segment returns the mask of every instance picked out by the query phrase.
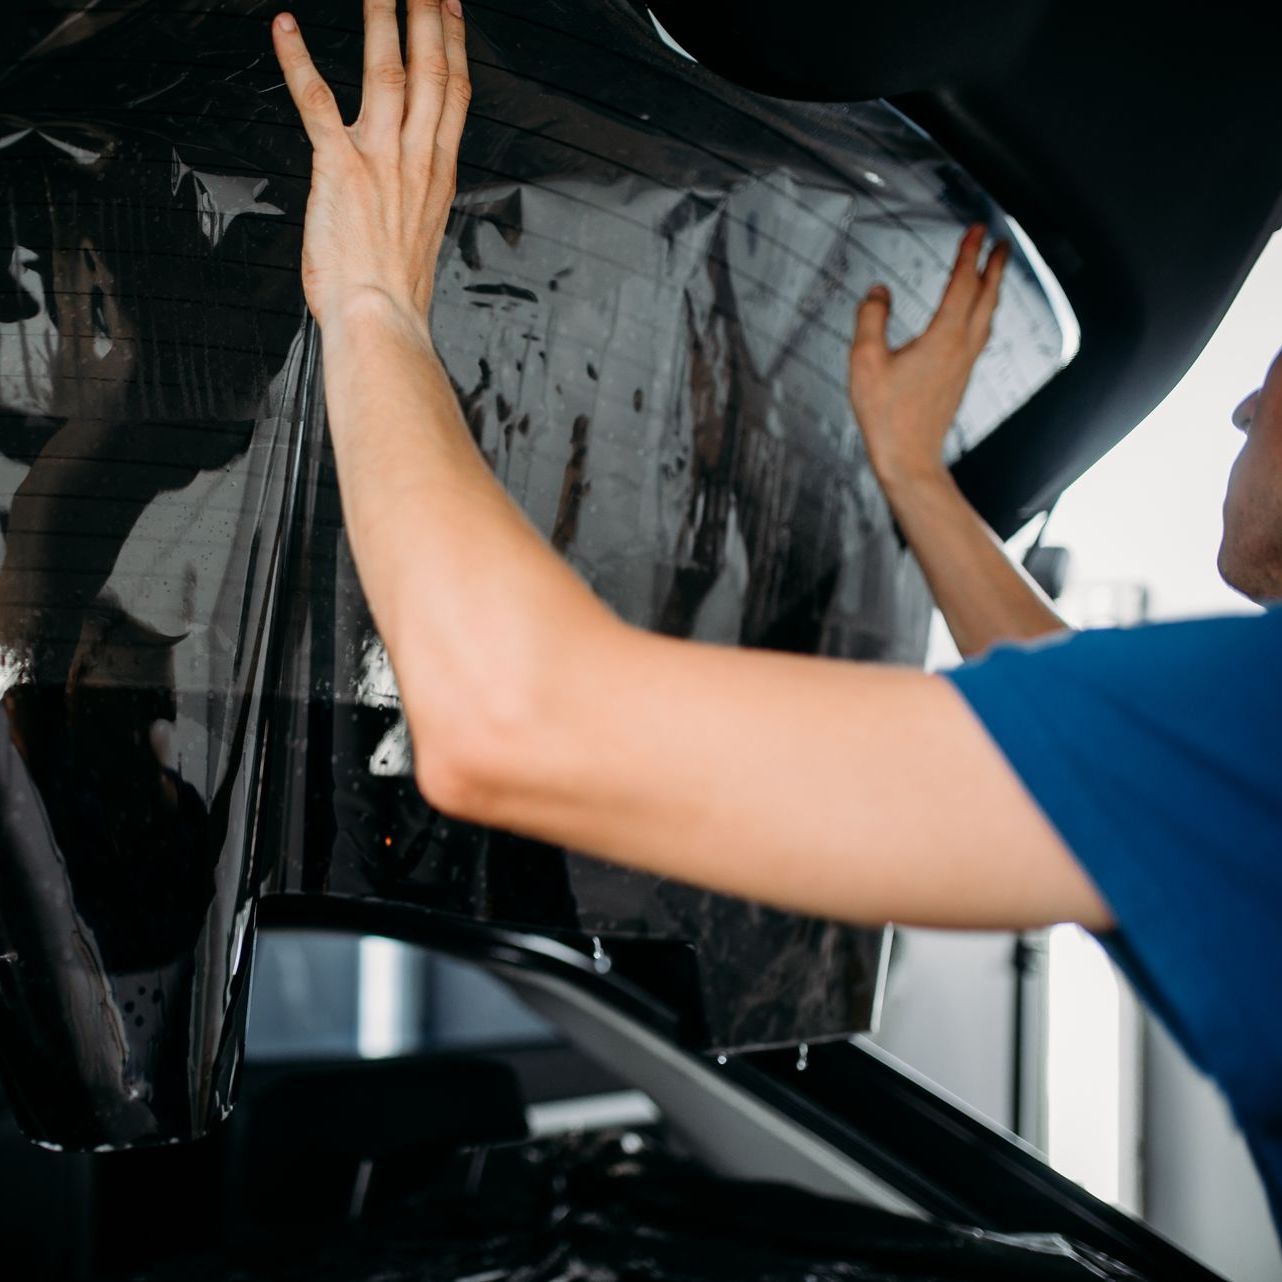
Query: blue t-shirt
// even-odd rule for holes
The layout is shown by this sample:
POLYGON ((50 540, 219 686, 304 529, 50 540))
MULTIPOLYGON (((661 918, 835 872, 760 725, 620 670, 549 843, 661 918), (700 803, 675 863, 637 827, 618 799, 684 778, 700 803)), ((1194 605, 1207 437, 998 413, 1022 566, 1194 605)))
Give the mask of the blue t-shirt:
POLYGON ((1109 905, 1118 927, 1102 941, 1196 1063, 1221 1086, 1242 1128, 1267 1187, 1275 1223, 1282 1229, 1282 608, 1261 615, 1088 632, 1029 648, 1003 647, 949 675, 1109 905))

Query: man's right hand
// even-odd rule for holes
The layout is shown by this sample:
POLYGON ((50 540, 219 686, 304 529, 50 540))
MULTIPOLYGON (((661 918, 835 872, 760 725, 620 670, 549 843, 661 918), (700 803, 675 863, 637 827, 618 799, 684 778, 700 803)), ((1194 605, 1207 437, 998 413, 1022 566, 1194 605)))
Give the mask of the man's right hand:
POLYGON ((963 235, 951 276, 935 316, 921 335, 893 352, 885 339, 891 298, 884 286, 875 286, 860 305, 850 359, 851 401, 865 440, 871 464, 963 656, 978 654, 996 642, 1028 639, 1064 630, 1066 625, 1030 578, 1007 557, 998 538, 965 498, 943 460, 944 445, 978 357, 988 340, 1009 249, 1004 242, 991 251, 982 270, 979 262, 985 229, 974 225, 963 235))
POLYGON ((979 261, 985 228, 976 224, 963 235, 951 276, 935 315, 923 334, 896 350, 890 350, 885 333, 892 300, 885 285, 875 285, 860 304, 850 359, 850 394, 855 415, 863 433, 872 466, 887 493, 931 479, 941 471, 943 447, 977 359, 988 340, 1010 247, 1004 242, 994 247, 981 271, 979 261))

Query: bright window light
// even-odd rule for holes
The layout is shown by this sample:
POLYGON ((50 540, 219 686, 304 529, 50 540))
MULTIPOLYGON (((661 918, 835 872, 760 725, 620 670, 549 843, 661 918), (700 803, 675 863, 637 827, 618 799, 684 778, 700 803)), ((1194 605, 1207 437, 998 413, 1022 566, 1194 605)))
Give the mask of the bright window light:
POLYGON ((689 52, 680 45, 664 27, 652 12, 648 10, 653 26, 665 44, 681 56, 691 61, 697 61, 689 52))
POLYGON ((1086 932, 1075 926, 1058 926, 1049 933, 1046 1096, 1047 1155, 1052 1166, 1104 1201, 1138 1211, 1139 1067, 1139 1022, 1133 996, 1121 983, 1103 948, 1086 932))
POLYGON ((393 940, 369 936, 361 939, 359 947, 358 1026, 357 1046, 360 1056, 371 1059, 386 1058, 405 1053, 410 1047, 410 1025, 408 967, 412 950, 393 940))

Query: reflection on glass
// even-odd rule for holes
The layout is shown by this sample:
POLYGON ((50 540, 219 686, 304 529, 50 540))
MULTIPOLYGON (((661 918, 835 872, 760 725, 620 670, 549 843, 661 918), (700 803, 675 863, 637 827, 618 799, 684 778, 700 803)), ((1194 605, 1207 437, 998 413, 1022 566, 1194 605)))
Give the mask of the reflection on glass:
POLYGON ((198 170, 157 140, 50 122, 0 131, 1 267, 7 269, 0 313, 0 483, 4 544, 0 575, 0 645, 3 655, 4 844, 0 849, 0 934, 7 959, 0 977, 0 1061, 9 1095, 30 1134, 52 1144, 91 1147, 198 1135, 227 1106, 247 960, 246 793, 243 772, 257 730, 251 712, 261 673, 272 550, 283 509, 287 388, 286 356, 301 319, 281 285, 265 288, 245 226, 282 213, 261 196, 267 180, 198 170))

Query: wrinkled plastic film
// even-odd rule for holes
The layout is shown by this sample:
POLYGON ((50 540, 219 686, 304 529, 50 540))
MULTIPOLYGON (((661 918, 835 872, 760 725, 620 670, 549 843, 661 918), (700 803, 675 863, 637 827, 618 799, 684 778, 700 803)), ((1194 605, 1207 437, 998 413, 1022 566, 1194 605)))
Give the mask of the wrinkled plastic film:
MULTIPOLYGON (((965 224, 978 218, 1003 233, 1001 214, 929 141, 886 106, 800 107, 743 94, 661 51, 643 27, 620 49, 582 18, 602 6, 550 6, 535 17, 515 5, 470 11, 474 102, 460 165, 460 191, 438 274, 433 331, 472 430, 491 467, 547 537, 616 611, 637 625, 709 641, 905 663, 923 660, 931 602, 870 470, 847 400, 846 371, 855 301, 878 279, 896 292, 891 341, 904 342, 931 314, 965 224)), ((710 1044, 723 1049, 837 1035, 868 1024, 876 995, 880 936, 786 916, 448 820, 423 807, 412 784, 409 738, 393 681, 341 536, 331 551, 337 585, 333 622, 310 615, 333 658, 312 674, 311 698, 333 689, 356 706, 333 722, 332 758, 317 761, 318 790, 336 797, 327 860, 308 837, 294 843, 310 852, 286 865, 292 889, 323 881, 332 893, 418 903, 435 910, 605 939, 693 942, 699 961, 689 978, 710 1044)), ((954 452, 975 445, 1070 357, 1076 336, 1059 324, 1053 287, 1017 252, 994 333, 953 432, 954 452)))
MULTIPOLYGON (((276 893, 345 897, 560 934, 609 959, 637 941, 667 948, 665 985, 699 1012, 709 1044, 734 1047, 834 1034, 865 1025, 875 996, 878 936, 779 915, 442 819, 416 794, 400 705, 346 549, 296 274, 309 153, 269 50, 266 4, 232 0, 213 9, 139 1, 117 7, 30 7, 13 20, 0 86, 0 665, 8 733, 0 875, 0 1071, 29 1131, 51 1142, 88 1146, 192 1135, 226 1107, 238 1041, 257 883, 276 893), (249 867, 254 831, 278 864, 249 867)), ((888 107, 802 108, 745 95, 668 52, 631 10, 610 0, 560 0, 540 6, 469 5, 475 95, 438 287, 433 331, 477 441, 499 478, 554 545, 625 619, 675 635, 851 657, 920 662, 930 602, 869 471, 844 389, 854 299, 877 278, 896 291, 891 338, 902 341, 930 314, 964 223, 1002 219, 969 179, 888 107)), ((1072 348, 1043 280, 1017 253, 993 337, 958 420, 953 450, 972 446, 1059 369, 1072 348)), ((319 63, 351 107, 360 70, 358 12, 336 0, 301 11, 319 63)))

